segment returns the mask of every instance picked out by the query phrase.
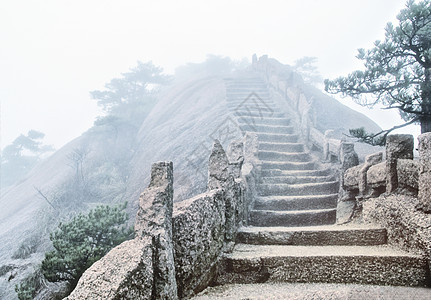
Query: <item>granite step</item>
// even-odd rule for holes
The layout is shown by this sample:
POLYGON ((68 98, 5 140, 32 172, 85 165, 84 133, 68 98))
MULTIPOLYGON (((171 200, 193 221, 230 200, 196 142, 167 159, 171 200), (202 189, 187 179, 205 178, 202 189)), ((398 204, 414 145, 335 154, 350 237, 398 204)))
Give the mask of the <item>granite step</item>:
POLYGON ((284 184, 258 184, 258 192, 260 196, 281 195, 279 196, 294 195, 320 195, 333 194, 338 192, 339 186, 338 181, 329 181, 331 182, 313 183, 284 184))
POLYGON ((309 162, 263 162, 261 166, 263 171, 264 170, 274 169, 283 170, 300 170, 315 171, 316 165, 317 164, 313 161, 309 162))
POLYGON ((239 227, 236 239, 237 243, 260 245, 285 245, 308 246, 327 246, 331 245, 346 246, 370 246, 387 244, 387 231, 383 228, 374 226, 344 225, 327 225, 325 226, 295 227, 239 227))
POLYGON ((262 125, 275 126, 279 125, 284 126, 290 125, 290 119, 289 119, 285 117, 279 118, 275 117, 267 118, 268 117, 263 118, 249 117, 245 116, 237 117, 237 121, 241 124, 262 125))
POLYGON ((290 152, 303 152, 304 150, 304 145, 301 143, 287 143, 263 142, 259 142, 259 143, 258 147, 259 151, 269 151, 290 152))
POLYGON ((227 103, 228 108, 231 112, 244 111, 256 113, 261 112, 269 112, 273 113, 281 110, 274 108, 274 105, 269 104, 267 105, 263 104, 259 104, 244 102, 241 103, 227 103))
POLYGON ((265 92, 267 95, 268 91, 268 88, 265 86, 245 85, 241 86, 236 85, 230 85, 226 90, 226 92, 230 94, 239 93, 245 93, 250 92, 258 94, 260 93, 264 94, 265 92))
POLYGON ((387 246, 305 246, 236 244, 233 253, 225 255, 221 273, 217 280, 219 284, 236 283, 248 284, 261 282, 289 282, 363 284, 409 286, 426 286, 430 278, 426 259, 420 256, 397 250, 387 246))
POLYGON ((294 127, 292 126, 284 126, 276 125, 278 126, 264 125, 243 124, 240 125, 240 126, 242 130, 247 131, 261 133, 274 133, 289 134, 293 134, 294 132, 294 127))
POLYGON ((258 134, 257 134, 259 143, 260 142, 285 143, 295 143, 299 140, 297 139, 299 138, 297 134, 276 134, 264 133, 260 133, 258 134))
POLYGON ((243 98, 250 97, 257 97, 261 98, 265 97, 269 98, 270 96, 268 89, 257 91, 253 89, 244 89, 240 91, 236 91, 229 89, 227 90, 226 91, 226 96, 227 98, 234 97, 238 98, 241 97, 245 97, 243 98))
MULTIPOLYGON (((423 287, 397 286, 385 286, 352 284, 322 283, 304 283, 268 282, 266 283, 244 284, 228 284, 209 287, 197 295, 191 298, 191 300, 235 300, 240 299, 244 300, 271 299, 287 299, 291 300, 308 299, 335 299, 344 300, 351 299, 362 300, 366 299, 371 300, 375 299, 388 300, 430 300, 430 292, 429 288, 423 287)), ((266 279, 263 275, 262 279, 266 279)))
POLYGON ((272 118, 276 117, 281 118, 286 118, 286 116, 282 113, 271 111, 261 111, 253 110, 255 111, 250 110, 246 110, 245 108, 240 109, 234 111, 233 114, 236 116, 252 117, 264 119, 262 118, 272 118))
POLYGON ((258 151, 258 158, 262 161, 287 161, 302 162, 306 162, 311 160, 309 153, 303 152, 284 152, 270 151, 266 151, 260 150, 262 151, 258 151))
POLYGON ((332 209, 305 210, 287 211, 259 210, 254 209, 250 211, 250 225, 255 226, 287 226, 294 227, 311 226, 330 225, 335 224, 336 218, 336 208, 332 209))
POLYGON ((248 94, 233 96, 226 96, 226 99, 227 103, 235 104, 236 103, 240 104, 241 103, 248 103, 264 105, 266 106, 270 104, 274 104, 275 106, 275 102, 268 96, 264 96, 251 93, 252 94, 248 94))
POLYGON ((297 175, 299 176, 285 175, 283 177, 282 173, 277 176, 262 176, 260 182, 266 184, 288 184, 309 183, 315 183, 332 181, 334 180, 334 176, 330 175, 331 176, 322 175, 324 176, 303 176, 297 175))
POLYGON ((311 195, 279 196, 261 196, 256 198, 254 206, 254 210, 272 210, 277 211, 300 210, 315 210, 333 208, 337 207, 338 194, 334 193, 334 194, 315 195, 311 195))
POLYGON ((317 169, 303 170, 289 170, 273 169, 269 168, 267 169, 263 169, 261 172, 261 176, 264 177, 274 177, 281 176, 279 177, 292 176, 328 176, 332 173, 330 169, 321 169, 315 170, 317 169))

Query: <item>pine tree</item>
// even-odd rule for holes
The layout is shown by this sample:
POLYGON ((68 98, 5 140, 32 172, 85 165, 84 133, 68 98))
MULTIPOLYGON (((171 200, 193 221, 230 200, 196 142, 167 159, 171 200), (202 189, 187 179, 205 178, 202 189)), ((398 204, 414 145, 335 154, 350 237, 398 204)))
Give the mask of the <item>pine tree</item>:
POLYGON ((373 48, 369 50, 359 49, 357 58, 364 61, 365 71, 355 71, 346 77, 340 77, 334 80, 325 79, 325 90, 331 93, 340 93, 344 96, 352 96, 354 101, 363 106, 370 107, 380 104, 389 109, 398 109, 405 123, 377 133, 368 133, 362 130, 354 130, 350 133, 366 142, 376 144, 384 142, 387 135, 392 131, 410 124, 420 123, 422 133, 431 132, 431 0, 417 2, 410 0, 397 17, 399 23, 397 27, 391 23, 387 23, 384 41, 376 41, 373 48))

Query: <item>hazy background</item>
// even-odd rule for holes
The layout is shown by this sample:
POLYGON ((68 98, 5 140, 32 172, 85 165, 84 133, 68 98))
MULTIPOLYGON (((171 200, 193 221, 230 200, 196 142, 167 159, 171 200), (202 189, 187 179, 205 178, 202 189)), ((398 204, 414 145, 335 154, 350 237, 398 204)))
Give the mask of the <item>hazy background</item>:
MULTIPOLYGON (((90 98, 89 91, 102 88, 105 83, 136 65, 136 61, 152 61, 170 73, 178 66, 188 62, 201 62, 209 54, 228 56, 234 59, 251 58, 253 52, 260 56, 266 54, 288 64, 304 56, 314 56, 319 58, 319 69, 325 79, 346 74, 362 66, 355 57, 357 48, 370 48, 376 39, 383 39, 385 26, 388 21, 395 21, 395 17, 405 4, 405 0, 319 0, 261 1, 140 1, 136 0, 108 1, 104 0, 78 1, 49 0, 37 1, 0 0, 0 89, 1 111, 1 148, 9 144, 20 134, 32 129, 46 133, 45 143, 54 145, 57 149, 90 127, 99 113, 95 101, 90 98)), ((382 114, 380 109, 367 114, 381 126, 388 127, 401 122, 396 112, 382 114)), ((420 129, 416 126, 403 131, 417 134, 420 129)), ((343 103, 352 104, 346 99, 343 103)))

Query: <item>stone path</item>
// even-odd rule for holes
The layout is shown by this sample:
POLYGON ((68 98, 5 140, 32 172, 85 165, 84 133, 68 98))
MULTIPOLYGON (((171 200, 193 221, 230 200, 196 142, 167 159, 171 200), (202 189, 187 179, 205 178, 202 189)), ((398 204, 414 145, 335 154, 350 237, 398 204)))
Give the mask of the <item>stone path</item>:
MULTIPOLYGON (((335 225, 338 184, 330 169, 321 164, 305 147, 287 116, 278 109, 263 81, 257 78, 244 78, 227 81, 227 103, 240 125, 242 130, 256 132, 258 136, 259 146, 258 156, 261 161, 261 181, 258 187, 258 197, 250 214, 249 227, 240 228, 234 251, 224 257, 224 266, 217 283, 221 285, 229 285, 230 290, 247 290, 248 286, 242 287, 229 284, 283 283, 312 283, 367 284, 411 286, 425 286, 429 278, 426 261, 419 256, 393 249, 387 245, 386 230, 382 228, 342 226, 335 225)), ((260 299, 250 295, 242 299, 260 299)), ((286 289, 282 284, 277 290, 282 291, 286 289)), ((271 285, 263 287, 271 289, 271 285)))

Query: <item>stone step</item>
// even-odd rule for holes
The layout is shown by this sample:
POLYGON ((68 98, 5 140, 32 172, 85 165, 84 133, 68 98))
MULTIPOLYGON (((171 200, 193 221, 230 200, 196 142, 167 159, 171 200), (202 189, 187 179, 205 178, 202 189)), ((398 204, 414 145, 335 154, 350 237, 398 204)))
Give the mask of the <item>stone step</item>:
POLYGON ((303 152, 304 150, 304 145, 301 143, 277 143, 263 142, 259 142, 259 151, 270 151, 291 152, 303 152))
POLYGON ((343 283, 406 286, 426 286, 430 279, 427 262, 423 257, 395 250, 387 246, 297 246, 275 245, 259 245, 237 244, 231 254, 226 254, 224 258, 224 268, 217 280, 219 284, 232 283, 280 282, 335 283, 343 283))
MULTIPOLYGON (((244 104, 240 105, 242 106, 234 107, 229 107, 230 111, 233 113, 237 113, 244 114, 245 112, 254 114, 258 114, 260 116, 266 115, 261 113, 265 113, 272 116, 274 114, 275 114, 275 110, 272 108, 268 106, 269 107, 261 107, 252 105, 244 104)), ((276 115, 285 117, 285 115, 280 113, 277 113, 276 115)))
POLYGON ((243 101, 244 102, 227 102, 227 107, 233 112, 239 110, 265 111, 274 112, 280 110, 274 105, 276 104, 268 103, 255 103, 243 101))
POLYGON ((331 245, 346 246, 370 246, 387 244, 387 234, 386 229, 378 227, 368 226, 341 225, 327 225, 325 226, 295 227, 243 227, 239 228, 238 233, 236 237, 237 243, 260 245, 280 245, 313 246, 327 246, 331 245))
POLYGON ((261 174, 262 178, 265 177, 275 177, 279 176, 283 177, 288 176, 328 176, 332 173, 330 169, 325 169, 317 170, 313 169, 307 170, 288 170, 274 169, 269 168, 261 170, 261 174))
POLYGON ((289 161, 302 162, 306 162, 311 160, 309 153, 303 152, 286 152, 268 151, 264 151, 262 150, 258 152, 258 158, 263 161, 289 161))
POLYGON ((333 194, 321 195, 279 196, 265 196, 257 197, 255 201, 254 208, 256 210, 273 210, 277 211, 300 210, 313 210, 335 208, 337 207, 338 194, 333 194))
POLYGON ((269 118, 276 118, 274 117, 281 118, 286 118, 286 116, 282 113, 271 111, 262 111, 239 109, 234 111, 233 110, 233 114, 240 117, 242 116, 247 117, 251 117, 263 119, 268 117, 269 118))
POLYGON ((309 162, 263 162, 261 166, 262 166, 262 170, 270 170, 274 169, 281 170, 315 170, 317 164, 313 161, 309 162))
POLYGON ((276 125, 278 126, 266 125, 260 125, 246 124, 242 125, 242 123, 240 126, 242 130, 247 131, 261 133, 276 133, 289 134, 293 134, 294 132, 294 127, 290 126, 282 126, 276 125))
POLYGON ((261 177, 261 183, 268 184, 288 184, 309 183, 313 183, 324 182, 333 181, 335 177, 326 175, 320 176, 284 176, 281 174, 278 176, 269 176, 261 177))
POLYGON ((265 82, 259 77, 243 77, 239 78, 225 78, 227 84, 265 84, 265 82))
POLYGON ((267 87, 250 86, 245 85, 243 86, 230 86, 226 89, 226 93, 229 94, 234 94, 238 93, 239 94, 248 93, 248 94, 252 93, 256 93, 257 95, 262 94, 267 94, 269 93, 267 87))
POLYGON ((298 135, 294 134, 276 134, 264 133, 260 133, 258 134, 257 134, 259 143, 260 142, 270 142, 277 143, 275 142, 282 143, 294 143, 298 141, 298 135))
POLYGON ((256 90, 268 90, 268 88, 266 84, 259 82, 261 83, 256 82, 252 83, 246 82, 242 82, 244 83, 230 83, 226 84, 226 91, 229 91, 234 90, 232 91, 241 90, 247 90, 251 91, 256 90))
POLYGON ((265 196, 278 195, 282 196, 293 195, 324 195, 338 193, 339 185, 337 181, 331 181, 333 182, 313 183, 291 184, 258 184, 257 188, 259 196, 265 196))
MULTIPOLYGON (((423 287, 397 286, 382 286, 354 284, 318 283, 304 283, 268 282, 266 283, 244 284, 230 284, 228 283, 221 285, 209 287, 197 295, 191 298, 191 300, 235 300, 240 299, 244 300, 249 299, 287 299, 291 300, 308 299, 358 299, 407 300, 430 300, 430 292, 429 288, 423 287)), ((256 280, 260 282, 268 275, 262 272, 262 280, 256 280)))
POLYGON ((274 103, 272 99, 269 95, 259 95, 251 93, 251 94, 231 95, 226 95, 226 98, 225 96, 227 102, 234 102, 243 103, 241 102, 250 103, 261 104, 266 105, 269 103, 274 103))
POLYGON ((279 118, 274 117, 268 118, 260 118, 252 117, 240 116, 242 117, 237 117, 237 121, 240 123, 244 124, 261 125, 289 125, 290 123, 290 119, 286 118, 287 117, 279 118))
POLYGON ((244 99, 248 97, 264 98, 265 97, 269 98, 270 96, 270 94, 268 90, 266 89, 267 90, 258 91, 245 89, 241 91, 234 91, 226 90, 226 97, 230 98, 231 97, 235 97, 239 98, 240 97, 244 97, 244 99))
POLYGON ((227 91, 226 92, 226 99, 249 100, 247 101, 252 100, 261 101, 266 100, 271 98, 271 95, 267 92, 261 92, 257 93, 253 92, 254 91, 248 92, 249 91, 231 93, 227 91))
POLYGON ((286 211, 260 210, 251 210, 250 215, 250 225, 255 226, 287 226, 296 227, 309 226, 330 225, 335 224, 336 218, 336 209, 320 209, 318 210, 308 210, 286 211))

